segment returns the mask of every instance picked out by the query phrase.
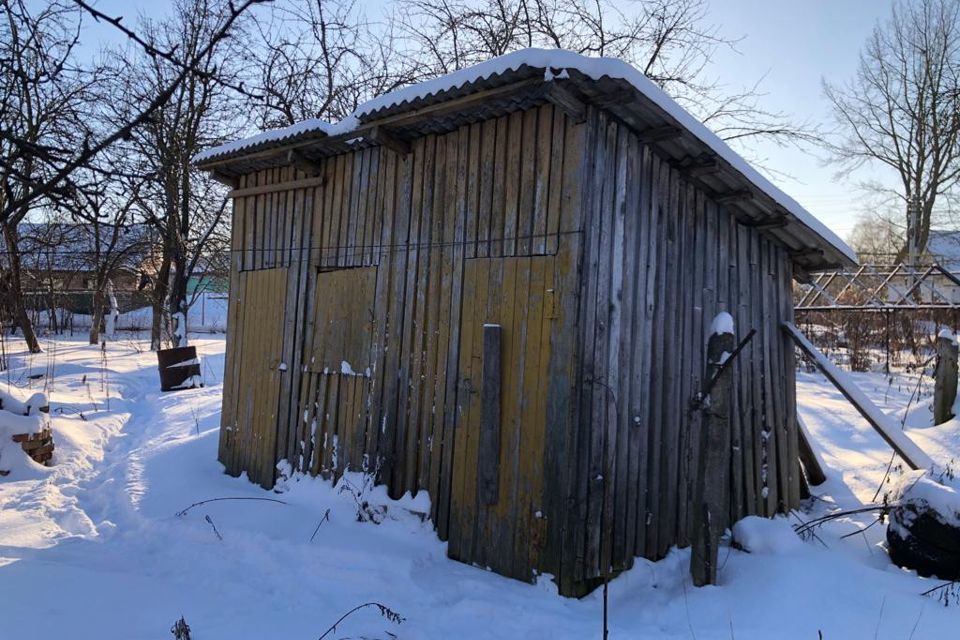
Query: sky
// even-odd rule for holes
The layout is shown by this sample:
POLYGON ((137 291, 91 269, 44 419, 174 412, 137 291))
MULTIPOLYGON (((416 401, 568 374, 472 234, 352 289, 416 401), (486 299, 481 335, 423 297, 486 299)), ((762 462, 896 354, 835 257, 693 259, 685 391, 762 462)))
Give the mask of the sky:
MULTIPOLYGON (((710 19, 726 38, 740 38, 735 50, 720 48, 712 59, 709 74, 732 89, 748 86, 763 78, 760 89, 764 94, 760 105, 769 110, 786 112, 799 121, 830 123, 830 110, 822 91, 822 81, 842 82, 852 77, 856 69, 859 51, 877 22, 888 17, 893 0, 710 0, 710 19)), ((773 181, 844 239, 848 237, 859 216, 866 212, 864 194, 855 187, 864 174, 844 179, 836 178, 836 167, 827 164, 822 151, 802 152, 793 148, 782 149, 771 143, 752 149, 752 156, 773 172, 773 181)), ((144 12, 152 16, 162 15, 169 4, 166 0, 101 0, 96 5, 110 15, 125 15, 131 23, 135 13, 144 12)), ((357 0, 370 17, 384 5, 384 0, 357 0)), ((116 37, 109 27, 99 26, 90 30, 90 39, 116 37)))
MULTIPOLYGON (((727 36, 743 36, 735 51, 718 51, 712 62, 714 75, 726 83, 751 82, 765 76, 761 88, 765 94, 762 104, 770 110, 790 113, 800 120, 831 122, 829 105, 823 95, 822 80, 839 84, 853 77, 857 66, 859 53, 878 20, 885 20, 890 12, 893 0, 712 0, 711 18, 727 36)), ((774 181, 843 238, 847 238, 858 217, 865 212, 864 195, 855 186, 865 175, 859 174, 849 179, 836 179, 836 167, 824 163, 824 153, 814 155, 767 145, 756 150, 770 169, 791 175, 793 179, 776 176, 774 181)))

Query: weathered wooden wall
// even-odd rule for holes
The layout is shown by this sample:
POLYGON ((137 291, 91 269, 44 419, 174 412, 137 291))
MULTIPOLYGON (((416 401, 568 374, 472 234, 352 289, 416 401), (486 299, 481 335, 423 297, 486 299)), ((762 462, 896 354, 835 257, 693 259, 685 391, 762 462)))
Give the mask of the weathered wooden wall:
POLYGON ((785 252, 753 229, 738 223, 730 211, 708 199, 679 171, 657 157, 626 127, 592 109, 586 145, 588 156, 583 206, 583 278, 580 284, 578 323, 581 356, 577 373, 576 435, 565 458, 570 473, 552 476, 564 484, 554 488, 567 507, 562 534, 550 542, 548 571, 560 570, 561 583, 575 585, 603 575, 604 568, 627 569, 635 556, 661 558, 673 544, 686 545, 691 521, 686 509, 696 477, 701 416, 688 407, 703 383, 706 336, 713 317, 722 310, 734 315, 739 339, 754 327, 758 333, 734 364, 732 517, 771 513, 798 505, 799 497, 792 349, 778 323, 792 316, 791 263, 785 252))
POLYGON ((272 487, 278 459, 297 470, 337 478, 345 469, 373 471, 394 496, 428 489, 432 499, 432 519, 451 556, 529 581, 536 571, 557 575, 564 593, 581 592, 605 567, 626 568, 635 556, 659 557, 687 536, 686 498, 693 480, 699 418, 686 409, 702 378, 705 326, 719 309, 733 313, 740 333, 757 327, 758 335, 736 364, 734 514, 769 513, 798 501, 791 351, 776 327, 790 312, 790 263, 784 252, 705 197, 626 129, 591 108, 587 122, 576 124, 550 104, 415 140, 408 155, 373 146, 321 161, 315 178, 289 168, 246 175, 235 193, 230 311, 220 458, 229 472, 272 487), (482 425, 483 324, 502 326, 501 416, 497 440, 482 425), (498 472, 494 499, 485 491, 492 468, 498 472))
POLYGON ((538 496, 518 515, 514 513, 515 496, 542 481, 541 465, 526 449, 530 440, 542 442, 547 421, 556 433, 570 432, 579 200, 583 126, 571 123, 561 112, 548 105, 415 140, 406 156, 377 146, 326 159, 314 179, 289 169, 268 171, 243 177, 234 202, 234 256, 221 455, 229 473, 247 472, 252 480, 271 487, 276 460, 287 459, 294 469, 337 477, 346 469, 375 471, 394 496, 426 488, 432 497, 433 517, 442 538, 451 540, 450 553, 467 561, 493 553, 482 537, 494 529, 504 544, 497 570, 529 580, 528 558, 536 541, 518 540, 513 554, 516 517, 526 526, 540 508, 538 496), (481 385, 479 339, 483 323, 504 316, 505 366, 500 495, 496 505, 480 505, 476 494, 477 424, 469 421, 481 385), (253 340, 269 341, 262 315, 283 319, 279 362, 285 365, 277 386, 277 433, 273 454, 244 411, 261 373, 251 371, 244 353, 253 340), (251 316, 250 273, 282 271, 287 293, 284 305, 251 316), (476 274, 465 292, 465 271, 476 274), (527 327, 536 339, 528 344, 527 327))

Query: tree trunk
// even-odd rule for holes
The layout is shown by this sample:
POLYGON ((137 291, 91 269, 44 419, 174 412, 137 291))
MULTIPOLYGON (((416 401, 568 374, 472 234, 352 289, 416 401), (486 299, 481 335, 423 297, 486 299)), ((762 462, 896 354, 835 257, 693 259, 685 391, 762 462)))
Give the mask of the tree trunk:
POLYGON ((20 326, 29 351, 34 354, 42 352, 27 311, 23 295, 22 283, 21 260, 18 243, 19 238, 16 229, 8 225, 3 225, 3 232, 9 258, 10 268, 10 276, 8 293, 12 316, 15 323, 20 326))
POLYGON ((187 275, 182 267, 183 260, 181 260, 173 274, 173 281, 170 293, 169 307, 174 319, 174 325, 173 330, 175 347, 187 347, 187 314, 188 310, 187 299, 187 275))
POLYGON ((105 296, 102 287, 98 286, 94 293, 91 318, 91 325, 89 333, 89 345, 96 345, 100 343, 100 330, 103 319, 105 303, 105 296))
POLYGON ((165 320, 165 303, 168 297, 171 266, 171 260, 169 252, 165 246, 161 264, 154 286, 152 297, 152 307, 151 350, 156 351, 162 349, 163 327, 165 320))

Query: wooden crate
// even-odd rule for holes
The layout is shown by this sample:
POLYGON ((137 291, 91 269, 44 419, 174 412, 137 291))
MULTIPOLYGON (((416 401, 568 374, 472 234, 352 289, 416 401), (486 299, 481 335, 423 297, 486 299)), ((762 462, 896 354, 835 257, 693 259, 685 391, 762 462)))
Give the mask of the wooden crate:
POLYGON ((31 433, 15 434, 11 437, 13 441, 20 444, 25 453, 37 462, 46 466, 50 466, 51 461, 54 449, 54 442, 52 430, 48 427, 37 433, 31 433))

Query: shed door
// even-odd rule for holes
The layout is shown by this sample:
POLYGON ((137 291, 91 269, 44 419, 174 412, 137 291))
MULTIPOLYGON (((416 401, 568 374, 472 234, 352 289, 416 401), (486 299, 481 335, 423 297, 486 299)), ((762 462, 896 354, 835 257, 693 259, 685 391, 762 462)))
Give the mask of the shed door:
POLYGON ((455 436, 450 528, 448 552, 451 557, 531 582, 546 522, 542 518, 543 468, 547 381, 550 353, 550 324, 558 304, 554 283, 554 258, 550 256, 468 259, 465 264, 460 350, 457 427, 455 436), (491 350, 499 332, 499 372, 491 350), (486 359, 489 371, 483 372, 486 359), (499 403, 499 411, 490 410, 499 403))
POLYGON ((304 366, 301 394, 305 401, 303 415, 309 430, 303 437, 302 470, 338 479, 346 469, 367 471, 365 461, 370 380, 370 363, 373 311, 377 266, 319 271, 316 276, 315 306, 308 326, 303 358, 304 366))
POLYGON ((235 429, 239 430, 233 442, 244 450, 240 453, 247 461, 246 468, 250 479, 268 488, 273 486, 276 460, 277 417, 280 388, 282 342, 284 335, 284 314, 287 286, 287 268, 275 268, 239 273, 239 305, 241 334, 236 336, 237 380, 235 429))

